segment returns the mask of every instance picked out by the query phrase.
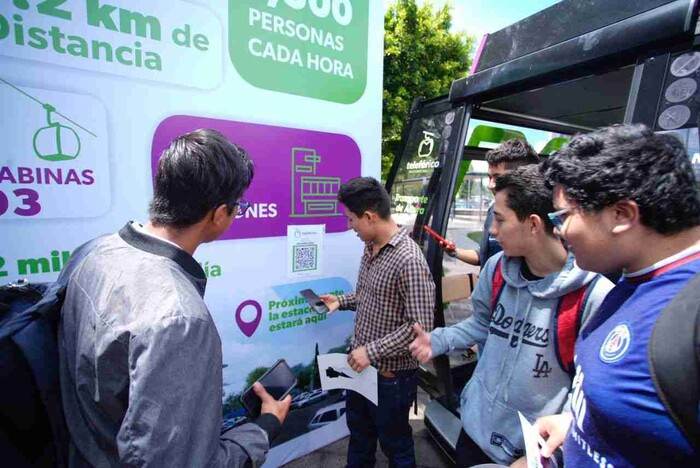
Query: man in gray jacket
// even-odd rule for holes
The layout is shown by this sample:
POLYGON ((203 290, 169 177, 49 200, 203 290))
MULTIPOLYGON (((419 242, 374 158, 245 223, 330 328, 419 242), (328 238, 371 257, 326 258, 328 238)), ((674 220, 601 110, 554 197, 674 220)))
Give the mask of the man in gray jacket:
POLYGON ((261 465, 289 410, 290 398, 277 402, 257 383, 254 389, 262 401, 262 415, 253 422, 220 434, 222 419, 222 354, 220 337, 203 299, 207 277, 192 255, 200 244, 216 240, 249 205, 241 199, 253 176, 253 165, 246 152, 214 130, 198 130, 177 138, 160 158, 148 224, 129 222, 117 233, 90 242, 88 254, 77 264, 70 263, 62 275, 69 276, 59 333, 62 399, 71 440, 70 466, 236 467, 261 465))
POLYGON ((590 318, 613 285, 604 277, 579 269, 554 232, 548 213, 553 212, 552 195, 536 165, 529 165, 498 178, 495 189, 494 222, 490 230, 504 249, 485 263, 472 297, 473 315, 463 322, 448 328, 437 328, 430 335, 415 324, 416 337, 409 348, 421 363, 442 354, 478 345, 481 353, 475 372, 462 392, 460 404, 463 429, 457 445, 457 466, 468 466, 492 461, 510 465, 524 455, 524 444, 518 411, 533 423, 539 416, 559 413, 565 405, 570 388, 573 365, 573 346, 579 326, 590 318))

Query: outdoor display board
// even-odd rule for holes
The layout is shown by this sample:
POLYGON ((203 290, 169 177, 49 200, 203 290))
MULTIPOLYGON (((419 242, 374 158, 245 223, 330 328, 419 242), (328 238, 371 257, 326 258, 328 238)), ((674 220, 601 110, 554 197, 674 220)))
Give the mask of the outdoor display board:
POLYGON ((208 277, 206 301, 222 337, 224 364, 224 427, 234 427, 245 421, 236 397, 266 368, 282 357, 293 367, 301 384, 284 430, 270 454, 267 466, 277 466, 348 434, 343 411, 335 410, 345 395, 320 392, 314 364, 316 353, 342 352, 352 329, 353 313, 341 312, 328 317, 311 313, 298 292, 304 288, 337 293, 353 291, 363 245, 349 229, 336 196, 341 183, 359 175, 379 176, 382 80, 383 14, 381 1, 360 0, 6 0, 0 3, 0 137, 5 145, 0 158, 0 283, 24 277, 32 281, 54 280, 74 249, 94 236, 117 231, 129 220, 146 221, 154 173, 161 151, 178 135, 203 127, 217 129, 249 152, 256 166, 255 180, 245 196, 253 205, 220 240, 201 246, 195 255, 208 277))

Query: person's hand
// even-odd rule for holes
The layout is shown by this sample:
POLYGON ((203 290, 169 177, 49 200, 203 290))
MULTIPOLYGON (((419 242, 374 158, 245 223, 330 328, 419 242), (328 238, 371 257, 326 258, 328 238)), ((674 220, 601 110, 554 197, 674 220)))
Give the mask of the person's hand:
POLYGON ((455 257, 457 253, 457 249, 455 243, 452 241, 447 239, 443 241, 439 241, 438 244, 443 251, 448 255, 452 257, 455 257))
POLYGON ((272 414, 283 424, 289 411, 292 399, 291 395, 287 395, 283 400, 278 401, 267 392, 262 384, 256 381, 253 385, 253 389, 255 393, 262 401, 261 414, 272 414))
POLYGON ((526 457, 522 457, 513 462, 510 466, 510 468, 527 468, 528 466, 527 459, 526 457))
POLYGON ((555 450, 562 445, 569 429, 572 419, 571 413, 564 413, 538 418, 533 427, 545 440, 545 444, 541 450, 541 455, 546 458, 551 457, 555 450))
POLYGON ((325 303, 329 310, 330 311, 325 314, 329 315, 338 309, 340 305, 338 297, 334 295, 323 294, 318 297, 325 303))
POLYGON ((433 357, 432 352, 430 334, 424 331, 419 323, 414 323, 413 328, 416 337, 409 346, 409 350, 414 358, 418 360, 421 363, 426 363, 433 357))
POLYGON ((366 368, 370 366, 370 362, 366 348, 367 347, 362 346, 357 348, 350 353, 348 357, 348 362, 350 366, 354 371, 359 373, 366 368))

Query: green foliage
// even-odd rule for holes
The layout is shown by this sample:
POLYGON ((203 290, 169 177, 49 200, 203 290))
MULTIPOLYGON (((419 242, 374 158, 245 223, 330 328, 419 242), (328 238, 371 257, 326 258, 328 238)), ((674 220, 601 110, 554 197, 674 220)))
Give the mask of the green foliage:
POLYGON ((291 368, 292 372, 297 378, 297 384, 296 388, 301 389, 309 389, 313 378, 313 365, 304 365, 299 363, 291 368))
POLYGON ((319 354, 319 350, 318 343, 316 343, 315 350, 315 357, 312 364, 313 364, 313 386, 316 390, 316 388, 321 388, 320 372, 319 371, 317 358, 319 354))
POLYGON ((398 150, 401 139, 401 133, 414 97, 433 97, 445 94, 449 91, 451 82, 466 75, 471 62, 469 56, 475 44, 475 38, 464 33, 450 33, 452 20, 450 4, 446 4, 440 9, 434 12, 432 3, 428 1, 418 8, 416 0, 395 0, 390 6, 385 16, 384 77, 383 105, 382 152, 382 179, 386 178, 394 155, 398 150))
POLYGON ((236 393, 236 394, 231 393, 225 399, 223 403, 222 414, 227 414, 243 407, 240 401, 240 394, 236 393))
POLYGON ((266 367, 258 367, 256 368, 250 372, 246 378, 246 388, 250 387, 255 382, 269 369, 266 367))

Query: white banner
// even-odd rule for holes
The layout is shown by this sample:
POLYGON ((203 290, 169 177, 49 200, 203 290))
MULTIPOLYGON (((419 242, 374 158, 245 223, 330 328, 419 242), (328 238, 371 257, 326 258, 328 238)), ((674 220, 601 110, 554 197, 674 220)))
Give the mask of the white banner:
POLYGON ((175 136, 202 127, 216 128, 249 152, 256 166, 256 176, 247 194, 251 207, 220 240, 200 246, 195 255, 209 279, 205 299, 222 337, 224 427, 233 427, 245 420, 237 398, 250 381, 279 358, 285 358, 299 378, 294 407, 270 455, 269 466, 276 466, 345 435, 342 393, 320 391, 316 354, 344 351, 353 323, 352 313, 312 314, 298 291, 309 288, 320 294, 353 291, 363 245, 348 229, 336 196, 340 183, 362 174, 379 177, 383 47, 383 15, 381 2, 365 0, 276 1, 242 0, 67 0, 59 2, 10 0, 0 3, 0 92, 3 151, 0 155, 0 283, 23 277, 35 282, 55 279, 75 248, 92 237, 119 230, 128 220, 146 221, 155 165, 162 150, 175 136), (316 257, 303 249, 298 252, 295 275, 289 275, 287 228, 290 224, 305 229, 323 225, 326 231, 315 233, 316 257), (291 56, 301 56, 302 67, 291 56))

